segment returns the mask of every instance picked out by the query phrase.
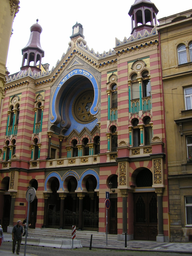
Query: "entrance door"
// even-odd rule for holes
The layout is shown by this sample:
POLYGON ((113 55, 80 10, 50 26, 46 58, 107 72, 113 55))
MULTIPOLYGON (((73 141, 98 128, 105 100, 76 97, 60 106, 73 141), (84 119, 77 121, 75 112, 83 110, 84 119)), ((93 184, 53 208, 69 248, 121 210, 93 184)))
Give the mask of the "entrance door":
POLYGON ((7 226, 9 226, 10 218, 11 202, 11 196, 9 195, 4 195, 4 200, 3 215, 3 220, 2 225, 4 233, 5 232, 7 232, 7 226))
POLYGON ((109 217, 109 234, 117 234, 117 198, 110 198, 110 202, 109 217))
POLYGON ((135 193, 134 196, 134 239, 137 240, 156 240, 157 232, 157 198, 155 193, 135 193))

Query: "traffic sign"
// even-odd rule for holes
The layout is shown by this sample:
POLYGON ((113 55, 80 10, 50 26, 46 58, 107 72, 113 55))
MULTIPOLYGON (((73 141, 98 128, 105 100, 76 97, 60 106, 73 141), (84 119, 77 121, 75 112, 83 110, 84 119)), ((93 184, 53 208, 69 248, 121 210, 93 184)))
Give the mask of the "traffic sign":
POLYGON ((109 199, 109 192, 106 192, 106 199, 109 199))
POLYGON ((105 205, 108 210, 110 207, 110 200, 108 199, 105 200, 105 205))

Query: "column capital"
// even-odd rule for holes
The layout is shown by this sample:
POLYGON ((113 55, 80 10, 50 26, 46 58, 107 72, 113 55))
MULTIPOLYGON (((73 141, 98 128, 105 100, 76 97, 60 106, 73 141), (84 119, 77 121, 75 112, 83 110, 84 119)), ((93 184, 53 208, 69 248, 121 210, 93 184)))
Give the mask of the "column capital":
POLYGON ((85 197, 85 193, 82 192, 78 192, 77 195, 77 197, 81 200, 85 197))
POLYGON ((48 199, 50 197, 50 193, 44 192, 43 197, 44 195, 44 199, 48 199))
POLYGON ((47 134, 50 139, 54 133, 53 131, 48 131, 47 134))
POLYGON ((61 135, 58 136, 60 142, 62 142, 65 136, 61 135))
POLYGON ((20 1, 18 0, 9 0, 11 15, 11 17, 14 13, 14 17, 15 16, 17 12, 18 12, 20 7, 19 6, 20 1))
POLYGON ((111 91, 112 90, 108 90, 106 91, 108 95, 110 95, 111 91))
POLYGON ((120 189, 120 190, 122 197, 127 197, 128 195, 128 189, 120 189))
POLYGON ((67 194, 65 193, 58 193, 60 198, 62 199, 60 200, 64 200, 67 196, 67 194))
POLYGON ((158 187, 160 188, 155 188, 155 192, 157 195, 158 196, 162 196, 164 191, 164 187, 158 187))
POLYGON ((12 198, 16 198, 17 192, 18 191, 10 191, 9 189, 10 194, 12 198))

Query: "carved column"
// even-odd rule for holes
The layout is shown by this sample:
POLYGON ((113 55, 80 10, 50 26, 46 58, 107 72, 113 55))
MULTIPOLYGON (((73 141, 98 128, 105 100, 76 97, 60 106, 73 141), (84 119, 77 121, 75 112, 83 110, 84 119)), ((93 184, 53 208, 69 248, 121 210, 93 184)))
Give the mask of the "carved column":
POLYGON ((59 194, 60 200, 60 229, 63 229, 64 227, 64 199, 65 199, 67 195, 63 193, 61 193, 59 194))
POLYGON ((47 131, 48 137, 48 154, 47 159, 50 159, 50 150, 51 142, 51 138, 53 134, 52 130, 51 132, 50 130, 48 133, 47 131))
POLYGON ((81 192, 82 193, 78 193, 79 203, 79 230, 82 230, 83 226, 83 199, 85 195, 81 192))
POLYGON ((59 135, 59 158, 61 158, 62 154, 62 144, 64 137, 65 136, 59 135))
POLYGON ((50 195, 49 193, 44 193, 44 222, 43 227, 47 227, 48 222, 47 224, 48 217, 47 219, 48 215, 48 199, 50 195))
POLYGON ((107 90, 108 100, 108 120, 110 120, 110 111, 111 105, 110 101, 111 101, 110 97, 111 91, 109 90, 107 90))

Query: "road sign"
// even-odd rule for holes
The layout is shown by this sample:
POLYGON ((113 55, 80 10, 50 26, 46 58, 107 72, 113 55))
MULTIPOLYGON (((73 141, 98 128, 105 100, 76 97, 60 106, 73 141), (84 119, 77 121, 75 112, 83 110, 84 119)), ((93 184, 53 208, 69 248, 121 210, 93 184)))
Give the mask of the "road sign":
POLYGON ((106 199, 109 199, 109 192, 106 192, 106 199))
POLYGON ((72 227, 72 239, 75 239, 76 237, 76 226, 74 224, 72 227))
POLYGON ((108 199, 105 200, 105 205, 108 210, 110 207, 110 200, 108 199))
POLYGON ((29 203, 30 200, 30 203, 34 201, 32 200, 34 200, 36 195, 36 191, 34 187, 30 187, 30 189, 29 187, 26 193, 26 199, 29 203))

